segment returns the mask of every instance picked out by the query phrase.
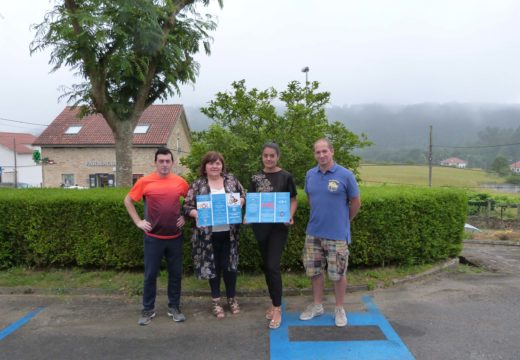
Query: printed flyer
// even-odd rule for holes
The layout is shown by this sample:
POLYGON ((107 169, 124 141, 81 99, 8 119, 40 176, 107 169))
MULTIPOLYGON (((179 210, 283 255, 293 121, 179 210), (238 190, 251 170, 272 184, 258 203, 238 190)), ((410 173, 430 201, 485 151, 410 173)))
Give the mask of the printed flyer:
POLYGON ((198 195, 196 196, 198 216, 198 227, 208 226, 242 223, 242 215, 240 203, 240 193, 227 193, 225 194, 216 194, 198 195))
POLYGON ((249 223, 288 223, 290 220, 290 192, 262 192, 260 193, 246 193, 246 221, 249 223))

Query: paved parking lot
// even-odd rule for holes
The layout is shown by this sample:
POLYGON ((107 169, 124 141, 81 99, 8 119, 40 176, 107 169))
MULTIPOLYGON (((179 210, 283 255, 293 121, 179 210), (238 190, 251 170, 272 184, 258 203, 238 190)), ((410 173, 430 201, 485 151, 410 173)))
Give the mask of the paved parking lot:
POLYGON ((158 315, 148 327, 137 326, 140 299, 115 296, 70 296, 0 295, 0 359, 7 359, 191 359, 328 359, 472 359, 517 359, 520 352, 519 331, 520 265, 515 265, 515 259, 520 257, 520 247, 479 247, 489 260, 501 259, 507 263, 507 271, 462 272, 449 270, 424 279, 374 291, 349 293, 344 304, 352 322, 346 329, 335 328, 332 321, 333 297, 329 296, 325 305, 329 313, 311 323, 300 322, 296 315, 310 301, 310 296, 292 296, 284 298, 286 315, 283 328, 272 331, 268 330, 263 314, 268 302, 266 298, 250 297, 241 299, 242 313, 218 321, 209 313, 209 300, 197 297, 183 298, 183 310, 188 318, 185 323, 175 323, 167 317, 165 296, 158 297, 157 309, 158 315), (42 309, 24 324, 16 323, 37 309, 42 309))

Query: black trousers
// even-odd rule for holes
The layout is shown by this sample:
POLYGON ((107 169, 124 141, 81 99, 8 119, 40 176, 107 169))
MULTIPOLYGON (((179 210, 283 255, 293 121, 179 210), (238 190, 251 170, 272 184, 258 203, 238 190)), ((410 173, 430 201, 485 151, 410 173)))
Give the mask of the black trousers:
POLYGON ((280 307, 282 300, 282 282, 280 265, 283 251, 287 242, 289 228, 284 224, 253 224, 252 227, 259 246, 263 264, 262 265, 268 289, 273 306, 280 307))
POLYGON ((216 277, 209 280, 211 290, 212 298, 220 298, 221 295, 220 290, 221 277, 223 277, 226 290, 226 294, 227 298, 231 298, 235 297, 236 289, 237 273, 234 271, 228 271, 230 251, 230 231, 225 231, 223 232, 213 232, 211 238, 213 248, 214 258, 216 277))

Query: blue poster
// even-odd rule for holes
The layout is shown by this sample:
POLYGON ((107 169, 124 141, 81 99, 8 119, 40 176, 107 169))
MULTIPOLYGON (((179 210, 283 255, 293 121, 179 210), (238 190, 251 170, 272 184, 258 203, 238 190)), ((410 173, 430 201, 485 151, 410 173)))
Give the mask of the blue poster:
POLYGON ((242 223, 242 211, 240 203, 240 193, 226 193, 227 209, 227 223, 230 224, 242 223))
POLYGON ((290 219, 290 192, 277 192, 275 199, 275 222, 289 223, 290 219))
POLYGON ((275 219, 275 193, 261 193, 260 214, 260 222, 265 223, 273 223, 275 219))
POLYGON ((222 225, 227 224, 227 209, 226 194, 211 194, 212 202, 213 221, 212 225, 222 225))
POLYGON ((246 221, 249 223, 288 223, 290 220, 290 193, 286 192, 263 192, 261 193, 248 193, 246 196, 246 221))
POLYGON ((212 204, 211 199, 211 195, 197 195, 196 198, 198 217, 198 222, 197 226, 208 226, 212 224, 212 211, 211 206, 212 204))
POLYGON ((242 215, 240 203, 240 193, 227 193, 225 194, 217 194, 197 195, 196 198, 197 202, 198 220, 197 226, 201 227, 206 226, 220 225, 242 223, 242 215))
POLYGON ((246 212, 245 219, 246 217, 246 222, 251 223, 256 223, 260 222, 260 194, 262 193, 253 193, 251 192, 246 194, 246 212))

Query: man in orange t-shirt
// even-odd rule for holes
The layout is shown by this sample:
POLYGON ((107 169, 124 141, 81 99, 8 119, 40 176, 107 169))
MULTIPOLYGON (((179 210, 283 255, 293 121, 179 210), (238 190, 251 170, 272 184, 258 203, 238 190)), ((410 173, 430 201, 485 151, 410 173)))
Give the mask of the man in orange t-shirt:
POLYGON ((180 302, 182 267, 182 247, 183 241, 182 228, 184 221, 181 211, 180 197, 186 196, 189 186, 187 182, 181 177, 170 172, 174 163, 173 155, 168 148, 159 148, 155 154, 155 172, 141 178, 136 183, 125 198, 124 203, 130 216, 137 227, 144 232, 144 274, 143 309, 138 322, 139 325, 148 325, 155 316, 155 301, 158 275, 162 258, 166 257, 168 272, 168 314, 176 322, 184 321, 185 317, 180 310, 180 302), (141 219, 135 208, 134 202, 138 202, 144 199, 145 209, 145 218, 141 219))

